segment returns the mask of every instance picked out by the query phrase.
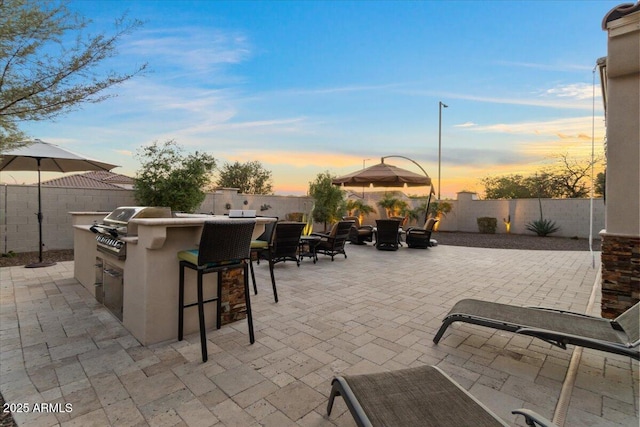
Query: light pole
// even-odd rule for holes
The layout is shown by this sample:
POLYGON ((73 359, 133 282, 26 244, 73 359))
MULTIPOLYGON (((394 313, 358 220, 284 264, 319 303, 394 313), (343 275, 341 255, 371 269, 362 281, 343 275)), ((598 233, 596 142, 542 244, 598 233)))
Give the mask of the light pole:
MULTIPOLYGON (((363 171, 365 168, 365 162, 368 160, 372 160, 368 158, 369 159, 363 159, 363 171)), ((364 200, 365 186, 363 186, 362 195, 363 200, 364 200)))
POLYGON ((439 124, 438 147, 438 201, 441 197, 440 189, 441 191, 441 139, 442 117, 442 108, 448 108, 448 106, 439 100, 439 124))

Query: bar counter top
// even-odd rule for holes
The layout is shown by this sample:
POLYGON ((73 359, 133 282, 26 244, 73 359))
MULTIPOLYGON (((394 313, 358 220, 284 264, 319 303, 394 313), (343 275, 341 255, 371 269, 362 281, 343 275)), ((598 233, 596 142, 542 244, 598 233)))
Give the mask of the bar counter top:
MULTIPOLYGON (((196 248, 202 232, 202 227, 205 221, 234 219, 227 216, 217 215, 179 214, 174 218, 156 218, 132 219, 127 226, 132 235, 123 238, 127 243, 127 255, 125 260, 117 260, 109 254, 102 254, 96 250, 95 234, 89 230, 90 224, 74 224, 74 239, 75 273, 76 279, 92 292, 96 282, 96 258, 103 258, 105 263, 121 266, 123 270, 123 324, 144 346, 177 338, 178 302, 178 264, 177 253, 181 250, 196 248)), ((185 312, 185 335, 198 330, 196 310, 185 312)), ((265 224, 277 220, 269 217, 257 217, 253 235, 254 239, 264 232, 265 224)), ((189 288, 185 298, 195 299, 195 274, 187 270, 186 282, 189 288)), ((211 291, 215 291, 216 283, 215 277, 205 277, 205 284, 211 291)), ((207 327, 213 327, 215 318, 212 314, 207 319, 207 327)))

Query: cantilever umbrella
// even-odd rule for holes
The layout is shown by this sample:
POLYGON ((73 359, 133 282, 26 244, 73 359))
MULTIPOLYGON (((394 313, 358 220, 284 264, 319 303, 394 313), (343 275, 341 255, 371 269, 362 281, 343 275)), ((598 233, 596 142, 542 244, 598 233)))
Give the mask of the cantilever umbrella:
MULTIPOLYGON (((340 177, 333 179, 331 184, 338 185, 351 186, 396 187, 403 187, 432 186, 431 179, 423 168, 416 162, 408 157, 396 155, 382 157, 380 163, 340 177), (423 175, 385 163, 384 160, 390 157, 401 158, 413 162, 425 174, 423 175)), ((427 205, 427 213, 433 191, 433 188, 431 188, 427 205)))
POLYGON ((37 139, 28 145, 12 150, 0 153, 0 171, 38 171, 38 211, 37 215, 39 227, 39 262, 27 265, 27 268, 44 267, 56 264, 54 262, 43 262, 42 249, 42 221, 41 180, 40 175, 41 171, 68 172, 101 170, 108 171, 118 166, 96 160, 74 153, 52 144, 37 139))
MULTIPOLYGON (((332 182, 334 185, 357 186, 390 187, 405 187, 426 186, 431 185, 431 179, 425 172, 424 176, 411 171, 388 164, 384 162, 385 157, 382 157, 380 163, 358 171, 333 179, 332 182)), ((401 157, 399 156, 386 156, 389 157, 401 157)))

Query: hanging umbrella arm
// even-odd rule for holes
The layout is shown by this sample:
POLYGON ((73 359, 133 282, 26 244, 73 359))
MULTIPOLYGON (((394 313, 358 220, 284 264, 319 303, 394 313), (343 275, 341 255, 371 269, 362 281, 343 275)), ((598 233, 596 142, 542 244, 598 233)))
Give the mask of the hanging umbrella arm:
MULTIPOLYGON (((417 162, 412 159, 405 156, 399 155, 391 155, 387 156, 381 157, 381 163, 384 163, 384 159, 391 158, 401 158, 409 161, 413 163, 424 173, 427 178, 428 176, 427 172, 417 163, 417 162)), ((433 193, 433 186, 431 185, 425 213, 425 224, 427 219, 428 215, 431 198, 431 196, 433 193)))

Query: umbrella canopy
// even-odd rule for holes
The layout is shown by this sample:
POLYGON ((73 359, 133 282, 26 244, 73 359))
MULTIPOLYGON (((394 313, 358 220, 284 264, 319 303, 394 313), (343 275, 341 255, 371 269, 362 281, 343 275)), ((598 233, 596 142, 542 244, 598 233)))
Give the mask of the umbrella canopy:
POLYGON ((37 171, 68 172, 101 170, 108 171, 118 166, 96 160, 71 152, 56 145, 52 144, 37 139, 29 145, 5 152, 0 153, 0 171, 37 171), (39 165, 37 159, 40 159, 39 165))
POLYGON ((421 175, 408 170, 384 163, 384 158, 382 158, 380 163, 358 171, 333 179, 332 182, 334 185, 355 186, 392 187, 404 187, 427 186, 431 185, 431 180, 425 172, 425 175, 421 175))
POLYGON ((54 265, 56 262, 43 262, 42 251, 43 244, 42 239, 42 222, 41 179, 40 175, 41 171, 69 172, 82 171, 110 170, 118 166, 92 159, 66 150, 56 145, 37 140, 26 146, 0 153, 0 171, 38 171, 38 211, 37 215, 39 227, 39 262, 27 265, 28 268, 43 267, 54 265))

